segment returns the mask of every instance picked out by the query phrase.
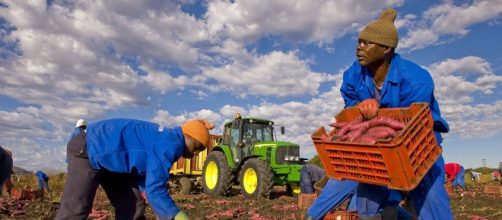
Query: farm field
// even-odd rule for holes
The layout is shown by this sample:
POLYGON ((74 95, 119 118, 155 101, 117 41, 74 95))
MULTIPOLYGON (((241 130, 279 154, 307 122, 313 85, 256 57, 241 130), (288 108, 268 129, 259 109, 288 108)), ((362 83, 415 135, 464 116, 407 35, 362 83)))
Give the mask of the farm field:
MULTIPOLYGON (((218 197, 214 198, 199 192, 195 192, 191 195, 182 195, 178 193, 173 193, 173 197, 179 207, 185 211, 194 219, 300 219, 300 215, 305 212, 298 207, 297 197, 286 196, 285 190, 280 187, 275 187, 272 199, 246 200, 235 187, 233 196, 225 197, 218 197)), ((502 219, 502 195, 498 194, 488 194, 483 192, 485 186, 498 186, 496 182, 486 181, 474 184, 468 181, 468 192, 451 196, 451 206, 455 215, 455 219, 502 219)), ((18 200, 10 199, 4 195, 1 199, 0 219, 53 219, 58 209, 64 181, 64 174, 50 177, 52 191, 44 195, 44 197, 32 200, 18 200)), ((103 191, 99 190, 96 197, 92 213, 89 219, 114 219, 113 214, 113 209, 110 204, 103 191)), ((27 186, 36 187, 34 178, 29 177, 22 177, 19 181, 15 181, 16 186, 15 189, 23 188, 27 186)), ((156 219, 151 209, 147 206, 147 219, 156 219)))

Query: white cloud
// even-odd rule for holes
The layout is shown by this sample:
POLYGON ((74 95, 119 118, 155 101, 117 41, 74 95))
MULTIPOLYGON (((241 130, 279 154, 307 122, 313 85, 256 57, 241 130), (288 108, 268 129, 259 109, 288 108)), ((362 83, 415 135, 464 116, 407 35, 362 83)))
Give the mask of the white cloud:
POLYGON ((486 100, 486 96, 490 96, 495 88, 502 83, 502 76, 493 72, 488 62, 480 57, 469 56, 458 59, 447 59, 443 61, 432 64, 427 68, 431 73, 435 82, 435 89, 436 97, 439 101, 442 113, 449 123, 452 135, 458 135, 465 138, 480 137, 486 137, 497 133, 502 130, 498 124, 502 119, 502 102, 498 101, 479 101, 486 100))
POLYGON ((403 22, 407 24, 402 26, 402 22, 398 24, 403 27, 408 29, 406 34, 399 43, 399 48, 413 50, 424 48, 431 45, 443 43, 439 41, 444 37, 450 37, 463 36, 469 33, 469 27, 498 17, 502 12, 502 0, 477 0, 460 5, 455 5, 453 1, 445 1, 441 4, 436 5, 425 11, 422 15, 422 20, 414 20, 414 17, 406 17, 403 22))
POLYGON ((449 101, 466 104, 472 101, 473 99, 474 92, 480 92, 487 95, 491 94, 496 86, 496 84, 502 82, 502 77, 493 73, 488 62, 480 57, 471 56, 458 59, 447 59, 443 61, 432 64, 428 67, 435 81, 436 89, 439 98, 448 102, 449 101))
POLYGON ((208 31, 212 37, 218 39, 223 36, 242 42, 252 42, 261 37, 269 35, 279 35, 291 40, 309 42, 330 42, 334 39, 342 37, 348 33, 357 30, 361 21, 366 22, 378 15, 382 8, 401 5, 404 1, 398 0, 390 0, 363 2, 355 1, 328 1, 316 0, 312 1, 290 0, 277 0, 273 1, 269 1, 265 4, 259 1, 209 1, 206 17, 208 24, 208 31))
POLYGON ((209 78, 218 81, 218 88, 222 90, 227 90, 245 96, 249 94, 257 95, 283 97, 290 96, 297 96, 306 94, 313 95, 317 94, 320 83, 329 79, 327 74, 312 72, 309 68, 307 62, 299 59, 297 53, 293 51, 286 53, 278 51, 274 51, 265 55, 257 55, 245 60, 234 60, 234 62, 220 67, 207 67, 203 68, 203 74, 209 78))

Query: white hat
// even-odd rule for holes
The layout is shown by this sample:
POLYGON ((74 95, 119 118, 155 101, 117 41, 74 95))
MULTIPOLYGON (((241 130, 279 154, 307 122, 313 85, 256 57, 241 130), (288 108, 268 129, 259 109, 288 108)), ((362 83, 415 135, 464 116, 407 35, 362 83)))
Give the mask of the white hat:
POLYGON ((77 122, 75 127, 77 127, 86 126, 87 124, 87 122, 83 119, 79 119, 77 122))

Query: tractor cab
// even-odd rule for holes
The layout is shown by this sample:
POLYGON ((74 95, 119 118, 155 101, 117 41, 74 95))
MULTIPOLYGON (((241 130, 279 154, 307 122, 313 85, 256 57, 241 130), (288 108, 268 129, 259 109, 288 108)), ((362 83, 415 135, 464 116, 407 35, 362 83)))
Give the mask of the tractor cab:
MULTIPOLYGON (((225 124, 223 138, 223 144, 227 145, 231 148, 234 163, 239 164, 243 159, 253 155, 253 149, 256 144, 262 142, 271 142, 275 141, 274 130, 274 122, 268 120, 256 118, 249 118, 251 117, 243 118, 238 113, 236 117, 233 121, 230 121, 225 124)), ((281 131, 282 131, 284 135, 284 127, 281 127, 281 131)))

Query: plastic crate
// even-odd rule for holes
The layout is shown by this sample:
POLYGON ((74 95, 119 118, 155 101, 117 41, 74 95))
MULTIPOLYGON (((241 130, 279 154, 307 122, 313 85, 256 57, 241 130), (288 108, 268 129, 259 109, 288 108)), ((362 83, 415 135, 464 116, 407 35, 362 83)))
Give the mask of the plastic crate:
POLYGON ((486 185, 488 186, 484 186, 484 193, 491 194, 497 194, 502 195, 502 186, 494 186, 486 185))
POLYGON ((353 211, 340 211, 336 210, 338 211, 333 211, 327 214, 323 219, 326 220, 356 220, 358 219, 358 215, 357 212, 353 211))
POLYGON ((43 196, 43 191, 38 190, 26 189, 19 190, 13 189, 11 193, 12 198, 19 200, 31 200, 44 197, 43 196))
MULTIPOLYGON (((351 143, 336 141, 322 141, 321 135, 327 133, 322 126, 312 134, 312 139, 326 172, 329 177, 340 180, 352 180, 365 183, 380 185, 399 190, 410 191, 414 189, 439 157, 442 151, 438 145, 433 130, 433 120, 427 103, 414 103, 408 108, 387 108, 378 110, 378 116, 390 117, 394 119, 405 123, 406 127, 394 138, 378 139, 376 144, 351 143)), ((362 116, 357 107, 345 109, 336 116, 336 122, 348 122, 362 116)))
POLYGON ((298 207, 303 210, 305 210, 309 208, 313 203, 316 198, 317 198, 317 194, 308 194, 302 193, 298 195, 298 207))

